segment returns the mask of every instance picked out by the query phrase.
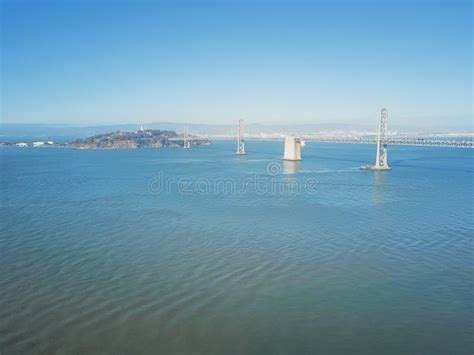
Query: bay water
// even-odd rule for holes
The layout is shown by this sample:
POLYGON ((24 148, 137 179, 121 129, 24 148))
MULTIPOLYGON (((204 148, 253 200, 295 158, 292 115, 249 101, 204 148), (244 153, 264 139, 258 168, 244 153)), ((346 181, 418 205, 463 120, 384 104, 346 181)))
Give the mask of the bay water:
POLYGON ((306 142, 301 162, 282 162, 283 142, 247 142, 247 156, 235 156, 235 142, 223 141, 187 150, 179 149, 93 150, 1 148, 0 153, 0 350, 1 354, 333 354, 473 354, 473 292, 473 234, 474 150, 467 149, 389 146, 389 162, 393 170, 386 172, 360 171, 358 166, 374 162, 375 146, 306 142))

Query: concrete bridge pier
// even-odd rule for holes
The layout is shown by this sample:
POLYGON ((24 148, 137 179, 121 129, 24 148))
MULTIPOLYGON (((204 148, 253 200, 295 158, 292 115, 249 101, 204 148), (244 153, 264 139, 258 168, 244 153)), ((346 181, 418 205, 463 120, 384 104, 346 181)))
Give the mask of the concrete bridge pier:
POLYGON ((298 161, 302 160, 301 157, 301 142, 300 138, 292 136, 286 136, 285 141, 284 154, 284 158, 282 159, 289 161, 298 161))

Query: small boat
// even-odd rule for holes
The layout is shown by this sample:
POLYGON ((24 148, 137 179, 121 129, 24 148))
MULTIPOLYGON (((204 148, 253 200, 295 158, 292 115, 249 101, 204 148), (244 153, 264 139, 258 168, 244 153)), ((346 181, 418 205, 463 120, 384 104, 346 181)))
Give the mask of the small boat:
POLYGON ((359 169, 362 170, 372 170, 372 167, 369 165, 362 165, 364 166, 360 166, 359 169))

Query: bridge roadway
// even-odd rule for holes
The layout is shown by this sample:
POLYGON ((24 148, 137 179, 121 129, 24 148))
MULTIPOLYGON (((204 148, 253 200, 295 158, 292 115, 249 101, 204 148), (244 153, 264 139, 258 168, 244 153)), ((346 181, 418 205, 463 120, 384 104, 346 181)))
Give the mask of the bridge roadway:
MULTIPOLYGON (((421 146, 438 147, 463 148, 474 148, 474 141, 471 137, 453 138, 445 138, 447 137, 437 138, 432 137, 426 138, 400 137, 391 137, 387 140, 389 145, 421 146)), ((377 144, 377 137, 362 137, 358 138, 354 137, 326 137, 304 136, 300 136, 301 140, 309 141, 333 143, 354 144, 377 144)), ((193 136, 188 138, 188 140, 207 140, 211 141, 222 140, 235 140, 237 137, 227 136, 193 136)), ((244 138, 247 141, 264 140, 284 140, 284 136, 280 137, 276 136, 272 137, 250 136, 244 138)), ((182 141, 182 138, 172 138, 171 141, 182 141)))

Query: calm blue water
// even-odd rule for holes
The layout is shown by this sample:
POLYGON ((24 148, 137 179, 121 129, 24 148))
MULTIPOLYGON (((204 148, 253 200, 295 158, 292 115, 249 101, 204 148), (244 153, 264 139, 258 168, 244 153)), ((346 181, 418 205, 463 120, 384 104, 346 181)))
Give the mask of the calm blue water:
POLYGON ((473 296, 473 204, 474 150, 390 146, 388 158, 394 170, 384 173, 358 171, 358 166, 374 161, 375 146, 308 143, 303 152, 304 162, 274 166, 282 171, 271 177, 266 170, 269 163, 281 164, 283 142, 247 142, 248 155, 240 160, 234 154, 235 142, 219 142, 187 151, 180 149, 157 149, 102 151, 3 148, 1 153, 0 270, 0 351, 2 355, 32 353, 173 354, 473 354, 473 296), (256 177, 270 186, 289 182, 298 187, 308 181, 317 181, 314 191, 256 191, 256 177), (240 191, 214 189, 213 181, 232 181, 240 191), (169 182, 170 187, 158 193, 157 180, 169 182), (179 193, 178 180, 188 188, 179 193))

